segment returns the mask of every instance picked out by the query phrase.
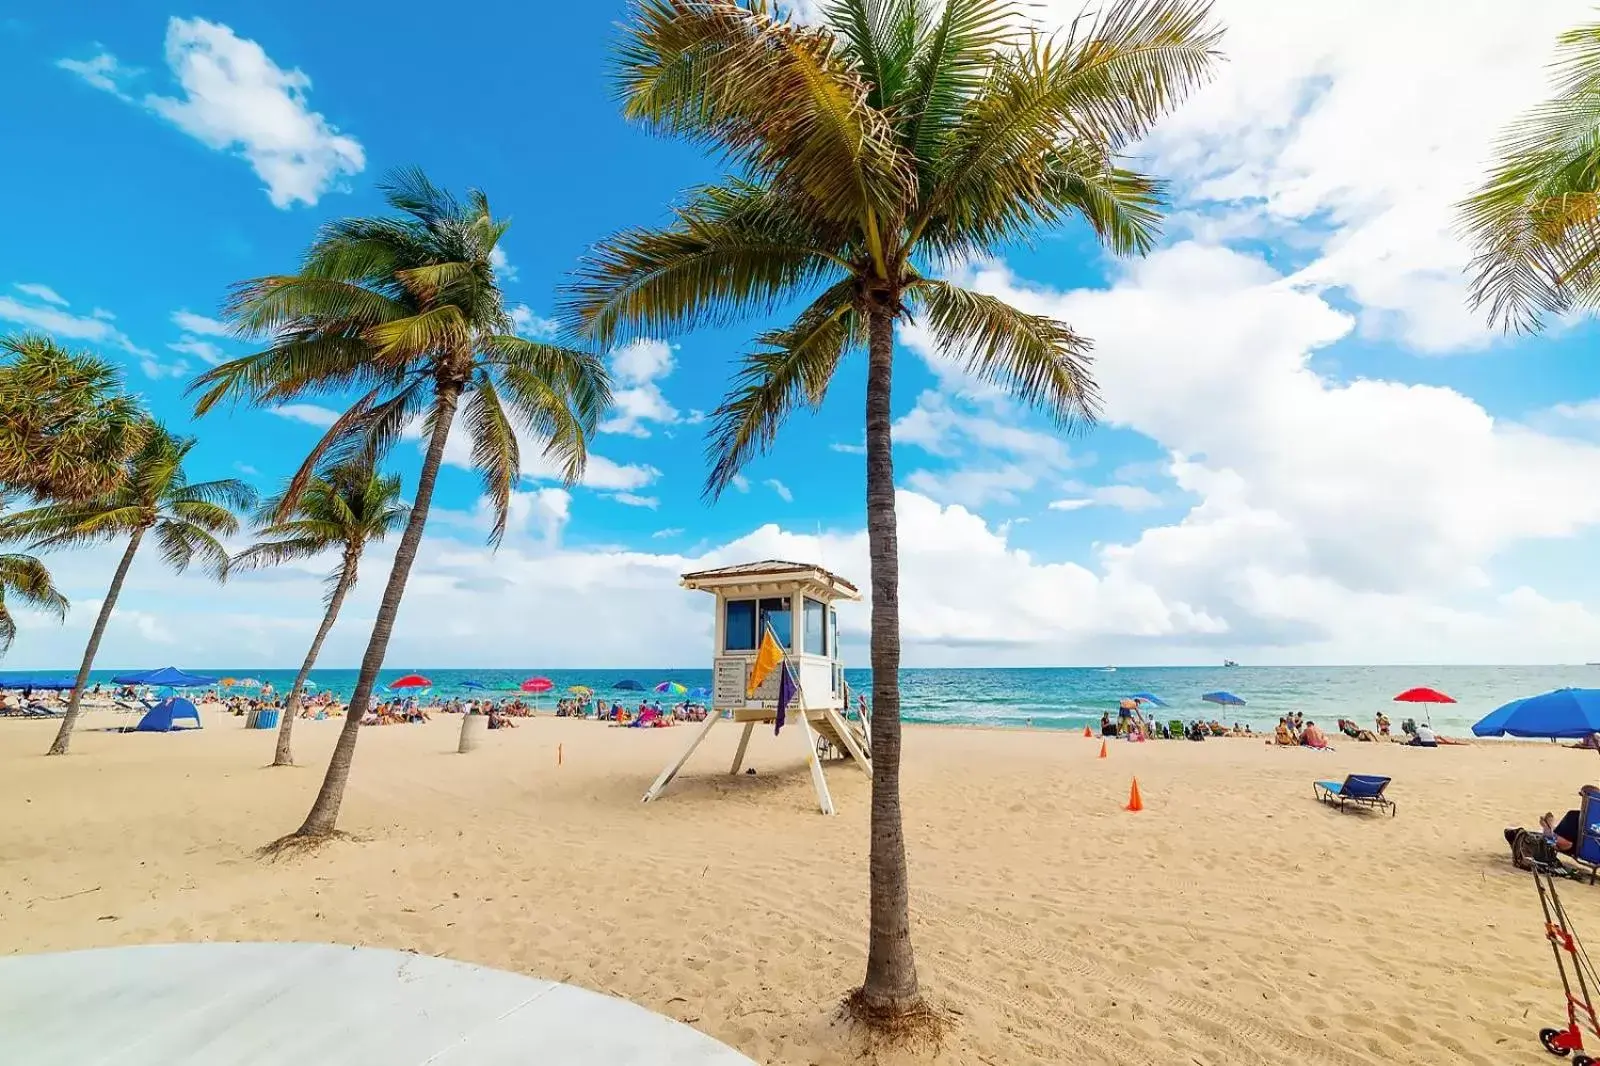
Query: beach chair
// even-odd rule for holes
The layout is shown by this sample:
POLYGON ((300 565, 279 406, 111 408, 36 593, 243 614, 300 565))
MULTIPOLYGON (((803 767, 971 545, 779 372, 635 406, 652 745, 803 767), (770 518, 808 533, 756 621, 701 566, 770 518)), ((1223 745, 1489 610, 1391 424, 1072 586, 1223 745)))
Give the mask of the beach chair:
POLYGON ((1169 722, 1170 739, 1184 739, 1186 735, 1186 730, 1182 720, 1174 719, 1169 722))
POLYGON ((1392 817, 1397 813, 1396 804, 1383 795, 1391 779, 1387 777, 1351 774, 1343 782, 1321 781, 1314 782, 1314 793, 1318 799, 1343 811, 1348 804, 1380 810, 1387 809, 1392 817))
POLYGON ((1580 804, 1579 819, 1581 833, 1570 856, 1574 862, 1588 870, 1592 886, 1600 874, 1600 805, 1593 796, 1586 795, 1580 804))

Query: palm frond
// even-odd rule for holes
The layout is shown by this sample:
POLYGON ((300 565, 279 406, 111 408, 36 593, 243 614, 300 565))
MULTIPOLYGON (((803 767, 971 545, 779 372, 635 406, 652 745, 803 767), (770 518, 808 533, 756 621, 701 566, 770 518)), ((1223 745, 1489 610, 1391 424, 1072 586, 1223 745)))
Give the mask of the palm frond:
POLYGON ((305 536, 297 537, 290 536, 280 539, 260 541, 235 554, 229 564, 229 571, 250 570, 282 565, 292 562, 315 558, 339 544, 338 539, 305 536))
POLYGON ((197 557, 207 572, 221 580, 225 580, 229 569, 229 557, 223 545, 207 531, 193 522, 164 519, 157 522, 153 529, 153 534, 164 562, 176 573, 183 573, 197 557))
POLYGON ((919 279, 913 290, 923 309, 923 317, 936 345, 980 378, 999 385, 1026 404, 1038 408, 1064 426, 1092 422, 1097 417, 1099 400, 1090 370, 1090 342, 1054 318, 1026 313, 992 296, 967 290, 938 279, 919 279))
MULTIPOLYGON (((514 410, 524 403, 518 398, 525 395, 544 396, 543 392, 528 393, 533 382, 544 382, 560 408, 571 416, 572 427, 560 431, 591 436, 613 401, 609 375, 602 361, 592 353, 585 350, 543 343, 512 335, 485 337, 480 345, 485 354, 484 366, 502 374, 502 384, 510 384, 514 410)), ((542 397, 531 404, 531 410, 541 410, 550 403, 542 397)), ((532 430, 538 420, 534 419, 527 423, 532 430)), ((549 435, 541 430, 533 430, 541 436, 549 435)))
POLYGON ((174 504, 195 501, 218 505, 238 511, 247 511, 255 507, 258 501, 258 495, 253 487, 238 479, 223 479, 206 482, 186 484, 170 493, 170 499, 174 504))
POLYGON ((4 654, 14 641, 17 630, 15 620, 10 609, 12 603, 21 603, 60 619, 65 618, 69 605, 65 597, 57 590, 47 569, 38 559, 23 554, 0 554, 0 655, 4 654))
POLYGON ((985 82, 998 54, 1019 42, 1024 18, 1013 0, 947 0, 915 57, 903 91, 890 99, 903 118, 899 125, 903 144, 916 161, 924 194, 931 182, 933 164, 943 155, 943 148, 969 101, 976 96, 985 82))
POLYGON ((864 343, 864 327, 855 308, 853 279, 832 286, 807 308, 789 328, 771 331, 758 338, 759 349, 746 356, 729 392, 712 415, 705 453, 711 466, 703 493, 714 500, 752 458, 768 449, 793 408, 803 403, 816 407, 821 405, 839 360, 848 348, 864 343))
POLYGON ((253 279, 234 286, 224 306, 224 317, 241 336, 271 335, 315 321, 326 331, 331 323, 348 330, 364 330, 405 317, 405 306, 392 297, 359 284, 338 279, 295 275, 280 275, 253 279))
POLYGON ((238 532, 240 523, 236 515, 225 506, 217 503, 198 500, 178 500, 170 503, 166 510, 167 516, 166 521, 170 524, 179 522, 216 535, 230 536, 238 532))
POLYGON ((502 406, 492 376, 481 370, 476 376, 466 399, 463 415, 466 430, 470 436, 472 465, 481 475, 485 494, 490 502, 494 517, 489 543, 498 547, 506 531, 511 495, 520 477, 520 454, 515 432, 502 406))

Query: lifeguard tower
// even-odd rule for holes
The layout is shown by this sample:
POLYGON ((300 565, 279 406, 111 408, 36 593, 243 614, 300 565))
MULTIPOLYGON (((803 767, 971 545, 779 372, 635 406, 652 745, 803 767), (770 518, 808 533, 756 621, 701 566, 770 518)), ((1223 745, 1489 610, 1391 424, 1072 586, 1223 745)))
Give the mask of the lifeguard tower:
POLYGON ((708 716, 680 757, 666 767, 643 797, 643 802, 653 801, 674 778, 709 733, 725 717, 744 726, 729 773, 739 774, 754 728, 777 722, 779 686, 785 668, 796 682, 796 693, 786 712, 786 727, 802 738, 821 812, 835 813, 821 763, 821 749, 852 759, 870 775, 870 719, 865 712, 857 723, 849 720, 850 695, 839 654, 836 603, 861 600, 860 592, 852 583, 816 565, 769 560, 683 574, 680 583, 685 588, 710 592, 716 599, 712 697, 708 716), (785 654, 784 666, 773 670, 751 696, 747 684, 765 632, 770 628, 785 654))

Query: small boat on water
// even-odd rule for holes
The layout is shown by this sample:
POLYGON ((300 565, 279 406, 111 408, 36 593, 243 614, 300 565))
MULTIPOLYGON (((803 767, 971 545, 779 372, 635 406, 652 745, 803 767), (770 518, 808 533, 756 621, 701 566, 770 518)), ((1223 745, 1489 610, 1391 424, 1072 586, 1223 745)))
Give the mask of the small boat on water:
POLYGON ((1222 664, 1224 668, 1231 667, 1238 667, 1240 664, 1236 661, 1229 659, 1225 659, 1222 664))
POLYGON ((1113 666, 1102 667, 1102 672, 1116 672, 1117 668, 1113 666))

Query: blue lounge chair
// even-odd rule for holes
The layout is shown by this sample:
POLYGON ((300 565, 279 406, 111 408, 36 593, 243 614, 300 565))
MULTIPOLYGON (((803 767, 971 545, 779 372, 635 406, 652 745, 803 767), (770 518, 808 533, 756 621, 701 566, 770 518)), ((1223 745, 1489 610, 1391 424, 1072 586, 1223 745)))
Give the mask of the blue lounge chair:
POLYGON ((1581 802, 1579 813, 1580 835, 1570 855, 1574 862, 1588 869, 1590 876, 1590 883, 1594 884, 1600 873, 1600 803, 1595 797, 1586 795, 1581 802))
POLYGON ((1378 810, 1386 809, 1394 816, 1397 811, 1395 803, 1385 797, 1384 792, 1391 780, 1387 777, 1351 774, 1342 782, 1320 781, 1314 782, 1314 793, 1318 799, 1342 810, 1348 805, 1356 805, 1378 810))

